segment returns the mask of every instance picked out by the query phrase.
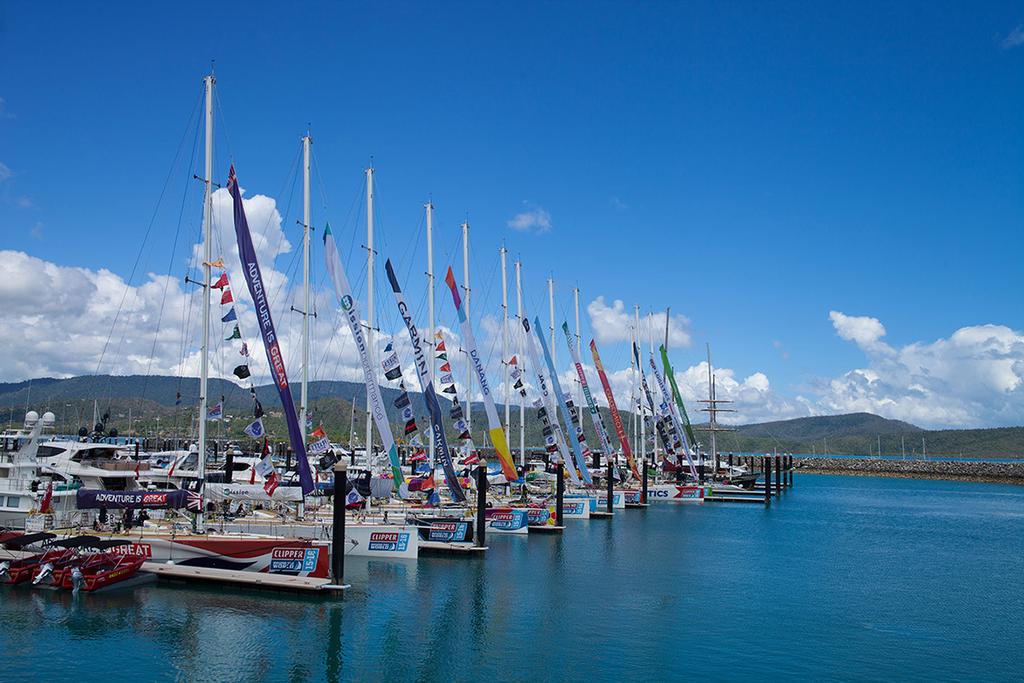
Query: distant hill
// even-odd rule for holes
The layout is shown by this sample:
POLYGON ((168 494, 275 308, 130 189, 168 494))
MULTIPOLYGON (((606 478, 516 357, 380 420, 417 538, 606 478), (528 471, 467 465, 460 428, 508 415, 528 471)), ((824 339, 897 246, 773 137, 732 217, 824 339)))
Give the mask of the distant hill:
MULTIPOLYGON (((776 449, 784 452, 847 455, 876 454, 880 442, 882 455, 920 456, 924 448, 929 456, 998 457, 1024 457, 1024 427, 954 430, 925 430, 911 424, 866 413, 818 416, 737 426, 717 437, 720 452, 766 452, 776 449)), ((10 424, 20 424, 26 409, 54 411, 60 429, 71 433, 92 423, 94 400, 100 414, 110 411, 108 426, 138 434, 188 437, 194 430, 198 400, 198 379, 163 376, 120 376, 98 375, 63 379, 43 378, 13 383, 0 383, 0 409, 10 424), (179 391, 182 401, 175 405, 179 391)), ((361 383, 342 381, 314 381, 309 384, 310 403, 316 424, 322 424, 334 441, 348 443, 354 399, 356 444, 365 436, 365 391, 361 383)), ((251 419, 252 402, 249 391, 225 380, 211 379, 210 402, 224 396, 226 420, 211 427, 211 434, 224 438, 241 438, 243 428, 251 419)), ((275 387, 266 384, 255 389, 268 414, 265 423, 272 438, 288 438, 275 387)), ((537 447, 544 443, 534 409, 526 409, 526 446, 537 447)), ((474 440, 486 445, 483 405, 473 403, 474 440)), ((403 434, 393 402, 400 393, 395 389, 382 387, 397 438, 403 434)), ((511 446, 518 449, 519 405, 512 405, 510 413, 511 446)), ((421 398, 416 394, 411 397, 421 427, 427 423, 421 398)), ((449 438, 454 438, 447 415, 451 402, 440 396, 449 438)), ((589 419, 583 416, 584 429, 592 445, 598 443, 589 419)), ((707 445, 708 435, 700 424, 694 426, 698 439, 707 445)), ((610 432, 613 426, 605 408, 601 410, 610 432)), ((300 385, 296 382, 291 388, 297 404, 300 385)))

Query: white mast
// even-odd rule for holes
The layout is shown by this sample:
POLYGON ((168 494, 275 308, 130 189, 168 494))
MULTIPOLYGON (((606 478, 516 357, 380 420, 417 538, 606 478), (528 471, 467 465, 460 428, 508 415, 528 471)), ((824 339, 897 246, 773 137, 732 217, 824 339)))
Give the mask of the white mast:
MULTIPOLYGON (((651 355, 653 356, 654 346, 654 338, 653 313, 649 311, 648 322, 648 335, 651 355)), ((654 442, 654 447, 653 456, 656 463, 658 461, 659 449, 657 435, 655 435, 654 442)), ((657 422, 657 416, 652 416, 653 420, 657 422)))
POLYGON ((552 358, 552 363, 557 373, 557 347, 554 341, 555 318, 554 314, 553 293, 554 280, 553 282, 553 276, 548 278, 549 304, 549 313, 550 325, 549 329, 550 333, 549 340, 550 351, 552 358))
POLYGON ((717 402, 716 399, 713 372, 710 351, 710 343, 706 344, 707 353, 709 392, 709 409, 710 445, 711 450, 710 454, 711 462, 715 462, 717 451, 717 443, 716 438, 717 434, 716 425, 717 402))
MULTIPOLYGON (((517 298, 517 316, 520 324, 520 328, 517 335, 520 370, 522 372, 525 365, 525 361, 523 357, 524 351, 523 345, 525 336, 521 328, 523 316, 522 303, 521 268, 521 262, 517 259, 515 263, 516 294, 517 298)), ((520 463, 523 468, 526 463, 525 454, 525 401, 524 396, 520 393, 519 401, 520 425, 520 463)))
MULTIPOLYGON (((580 319, 579 312, 579 289, 577 285, 574 289, 575 330, 577 351, 577 357, 582 358, 581 353, 580 319)), ((577 386, 577 404, 582 411, 583 401, 582 384, 577 378, 576 382, 577 386)), ((595 436, 600 444, 600 435, 595 435, 595 436)), ((580 424, 583 424, 582 419, 580 424)))
MULTIPOLYGON (((211 302, 211 290, 210 283, 211 275, 212 245, 211 227, 212 223, 213 128, 213 89, 215 81, 214 75, 210 74, 204 78, 206 89, 205 134, 205 148, 203 240, 204 244, 203 277, 202 335, 199 400, 198 468, 197 475, 200 480, 205 479, 207 430, 209 355, 209 314, 211 302)), ((197 527, 202 531, 204 524, 204 514, 202 510, 196 516, 197 527)))
MULTIPOLYGON (((373 178, 374 170, 372 164, 366 171, 367 237, 367 298, 368 334, 367 332, 369 358, 374 371, 374 380, 376 383, 377 369, 375 361, 374 306, 374 286, 373 282, 374 268, 373 199, 373 178)), ((373 425, 369 399, 366 400, 366 438, 365 449, 367 466, 371 466, 372 458, 373 425)))
POLYGON ((311 138, 307 131, 307 135, 302 138, 304 159, 303 176, 304 201, 303 206, 303 266, 304 292, 302 342, 302 370, 299 418, 300 432, 304 444, 307 435, 308 391, 309 343, 310 292, 309 271, 310 239, 310 225, 311 221, 310 198, 311 138))
MULTIPOLYGON (((427 341, 429 348, 429 376, 432 383, 435 378, 435 367, 436 363, 434 350, 436 345, 434 341, 435 329, 435 308, 434 285, 433 256, 432 224, 433 204, 429 200, 424 206, 426 214, 427 260, 428 304, 428 326, 427 341)), ((432 472, 435 466, 435 439, 431 437, 429 447, 429 464, 432 472)))
MULTIPOLYGON (((464 290, 465 294, 465 298, 464 305, 467 318, 470 316, 470 291, 469 256, 469 228, 468 221, 464 221, 462 225, 463 243, 464 290)), ((472 395, 472 386, 473 364, 468 352, 466 350, 466 371, 467 375, 466 394, 466 408, 465 412, 467 425, 471 438, 472 436, 472 419, 471 415, 472 395)))
MULTIPOLYGON (((644 397, 638 394, 639 398, 638 407, 639 405, 640 441, 640 451, 642 461, 646 463, 646 424, 644 418, 644 397)), ((635 337, 634 342, 637 353, 634 356, 634 361, 637 365, 637 382, 641 382, 642 368, 639 357, 640 329, 639 305, 635 305, 635 337)))
POLYGON ((502 339, 502 356, 505 414, 504 426, 506 443, 510 440, 510 397, 508 355, 508 291, 506 259, 507 250, 503 244, 500 250, 500 254, 502 281, 502 302, 503 316, 502 339))

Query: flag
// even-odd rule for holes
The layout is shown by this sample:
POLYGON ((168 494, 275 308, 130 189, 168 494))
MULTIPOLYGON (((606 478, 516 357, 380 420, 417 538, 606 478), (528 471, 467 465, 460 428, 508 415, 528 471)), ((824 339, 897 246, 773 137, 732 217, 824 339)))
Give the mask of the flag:
POLYGON ((419 449, 411 456, 410 460, 414 462, 422 461, 427 460, 428 457, 426 453, 423 449, 419 449))
POLYGON ((219 420, 223 419, 223 402, 219 402, 208 410, 207 419, 208 421, 219 420))
POLYGON ((313 419, 314 411, 307 409, 306 415, 305 424, 307 431, 312 429, 313 425, 313 419))
POLYGON ((322 427, 318 426, 315 430, 310 433, 309 438, 314 439, 318 439, 322 438, 326 436, 326 434, 322 427))
POLYGON ((240 355, 245 357, 249 357, 249 352, 248 347, 246 342, 243 342, 242 346, 240 350, 240 355))
POLYGON ((517 365, 517 358, 518 357, 514 356, 509 360, 509 365, 513 365, 513 366, 517 365))
POLYGON ((429 475, 421 480, 419 488, 422 491, 434 490, 436 486, 434 479, 433 473, 432 471, 429 475))
POLYGON ((273 465, 271 457, 268 453, 256 466, 256 470, 264 479, 264 489, 268 496, 272 496, 279 484, 279 479, 278 474, 273 465))
POLYGON ((225 265, 222 258, 211 262, 203 262, 203 265, 207 265, 213 268, 224 269, 225 265))
POLYGON ((136 460, 134 471, 136 479, 137 478, 139 478, 140 472, 140 465, 138 460, 136 460))
POLYGON ((237 315, 236 310, 233 305, 229 310, 221 319, 222 323, 226 323, 234 321, 237 321, 237 315))
POLYGON ((443 388, 441 392, 451 394, 456 394, 456 389, 454 385, 455 384, 452 384, 447 387, 443 388))
POLYGON ((240 364, 234 368, 233 373, 238 379, 243 380, 250 377, 251 373, 247 364, 240 364))
POLYGON ((176 397, 175 404, 176 406, 180 405, 182 401, 182 397, 180 392, 176 392, 176 397))
POLYGON ((254 463, 253 465, 250 469, 250 480, 249 484, 251 485, 255 485, 256 475, 256 467, 254 463))
POLYGON ((439 494, 436 489, 433 489, 428 497, 427 502, 429 505, 434 506, 439 505, 441 501, 439 494))
POLYGON ((436 358, 439 360, 447 361, 448 359, 447 354, 445 353, 439 353, 436 358))
POLYGON ((263 448, 260 455, 266 456, 270 454, 269 442, 266 436, 264 438, 264 443, 263 448))
POLYGON ((450 373, 451 369, 450 364, 446 362, 440 366, 439 371, 443 373, 450 373))
POLYGON ((225 338, 225 341, 228 341, 236 339, 241 339, 241 336, 239 326, 236 324, 233 329, 232 333, 229 337, 225 338))
POLYGON ((220 304, 223 305, 234 302, 233 297, 230 288, 225 288, 222 293, 220 304))
POLYGON ((254 398, 254 403, 253 412, 255 418, 260 418, 265 415, 265 413, 261 403, 257 398, 254 398))
POLYGON ((442 374, 438 381, 442 384, 454 384, 453 378, 451 374, 442 374))
POLYGON ((263 422, 261 417, 255 420, 244 429, 244 433, 254 439, 258 439, 265 436, 265 431, 263 422))
POLYGON ((400 362, 397 353, 393 349, 393 343, 389 342, 384 350, 385 354, 388 354, 382 362, 382 366, 385 372, 385 377, 389 380, 397 380, 401 375, 401 371, 400 362))
POLYGON ((190 490, 187 494, 186 510, 194 512, 201 512, 203 507, 201 494, 190 490))
POLYGON ((438 343, 435 348, 436 352, 441 353, 446 352, 446 347, 441 334, 437 332, 437 338, 441 340, 438 343))
POLYGON ((52 478, 49 482, 46 490, 40 504, 40 513, 45 514, 51 512, 51 503, 53 495, 53 483, 52 478))
POLYGON ((330 448, 330 440, 325 436, 309 444, 308 449, 309 453, 318 454, 326 453, 330 448))
POLYGON ((363 501, 366 499, 358 492, 354 486, 353 487, 346 496, 345 501, 345 505, 346 509, 357 509, 362 506, 363 501))
POLYGON ((468 465, 474 464, 480 461, 479 453, 473 451, 462 463, 468 465))
POLYGON ((229 286, 228 278, 226 272, 222 272, 219 278, 211 287, 213 289, 222 289, 229 286))

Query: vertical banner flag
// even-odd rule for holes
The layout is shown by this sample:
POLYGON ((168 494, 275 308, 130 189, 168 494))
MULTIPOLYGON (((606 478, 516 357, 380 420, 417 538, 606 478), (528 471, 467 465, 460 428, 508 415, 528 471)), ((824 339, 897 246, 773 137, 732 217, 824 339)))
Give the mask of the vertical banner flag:
POLYGON ((696 441, 689 418, 684 406, 676 381, 673 370, 669 361, 666 349, 664 345, 660 345, 659 348, 661 355, 663 364, 664 372, 668 380, 677 407, 684 422, 683 427, 691 445, 696 443, 696 441))
POLYGON ((375 369, 370 359, 369 348, 364 337, 357 304, 352 294, 350 285, 341 262, 333 235, 328 224, 325 228, 323 237, 326 266, 333 283, 336 294, 359 354, 367 393, 367 404, 380 434, 383 446, 388 455, 394 479, 394 488, 401 496, 405 479, 387 415, 385 406, 375 374, 375 369))
POLYGON ((445 475, 445 480, 455 502, 464 502, 466 498, 454 469, 446 438, 441 416, 441 411, 430 374, 429 352, 424 345, 405 300, 390 260, 387 258, 385 265, 387 276, 397 303, 400 314, 405 323, 409 333, 413 351, 414 365, 430 420, 435 453, 435 458, 440 461, 445 475))
POLYGON ((614 468, 615 453, 609 441, 598 409, 589 388, 580 358, 567 322, 563 321, 562 326, 581 386, 594 427, 610 468, 614 468))
POLYGON ((283 358, 271 315, 270 305, 244 210, 241 194, 233 165, 229 173, 228 188, 233 200, 234 224, 239 255, 250 294, 253 302, 266 352, 269 367, 279 393, 288 429, 291 446, 296 456, 297 468, 303 494, 311 494, 315 488, 290 388, 283 358))
POLYGON ((591 339, 590 347, 597 372, 606 396, 615 430, 630 468, 634 477, 639 479, 640 475, 620 414, 618 410, 610 384, 600 359, 595 341, 591 339))
POLYGON ((675 463, 676 459, 672 445, 665 431, 663 420, 657 418, 659 414, 655 406, 651 392, 641 363, 638 347, 634 341, 633 348, 633 352, 636 364, 640 372, 641 385, 644 394, 647 400, 651 415, 651 419, 654 423, 655 429, 658 437, 661 441, 667 457, 675 463))
MULTIPOLYGON (((572 416, 567 405, 557 377, 550 351, 543 334, 539 317, 534 317, 534 330, 549 371, 553 391, 558 405, 568 429, 572 434, 569 440, 579 470, 583 480, 588 486, 593 483, 582 449, 584 445, 580 443, 579 435, 573 428, 572 416)), ((530 330, 529 321, 524 318, 524 326, 528 333, 530 330)))
POLYGON ((557 418, 557 408, 553 413, 551 409, 555 404, 555 400, 548 388, 542 365, 538 359, 534 340, 530 333, 530 327, 528 319, 524 316, 523 321, 526 337, 525 342, 530 358, 530 364, 534 369, 541 395, 541 405, 534 404, 538 409, 538 415, 542 421, 542 426, 547 425, 551 429, 557 451, 561 454, 562 462, 566 464, 565 471, 569 476, 572 483, 579 486, 581 482, 577 469, 574 465, 575 460, 570 456, 566 446, 567 438, 563 432, 557 418), (543 416, 539 413, 543 407, 543 416))
POLYGON ((682 449, 687 461, 692 477, 697 478, 697 472, 691 455, 691 451, 679 419, 672 405, 672 398, 664 379, 657 367, 653 354, 649 355, 649 364, 653 371, 660 390, 664 399, 666 411, 670 418, 670 423, 674 428, 677 434, 682 440, 682 449))
POLYGON ((473 333, 471 324, 467 317, 460 298, 452 269, 449 266, 445 281, 451 292, 460 323, 460 327, 470 360, 476 372, 488 420, 488 429, 491 440, 497 452, 504 476, 508 482, 516 481, 519 477, 506 441, 504 431, 499 419, 494 401, 473 333))

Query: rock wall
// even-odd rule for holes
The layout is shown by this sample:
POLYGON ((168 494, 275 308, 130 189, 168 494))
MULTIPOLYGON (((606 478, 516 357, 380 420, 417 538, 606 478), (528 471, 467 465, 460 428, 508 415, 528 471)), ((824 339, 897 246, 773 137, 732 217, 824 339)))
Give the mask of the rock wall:
POLYGON ((942 460, 887 460, 868 458, 816 458, 794 458, 794 467, 804 472, 872 476, 876 476, 1006 482, 1024 485, 1024 461, 1008 463, 986 462, 970 462, 942 460))

